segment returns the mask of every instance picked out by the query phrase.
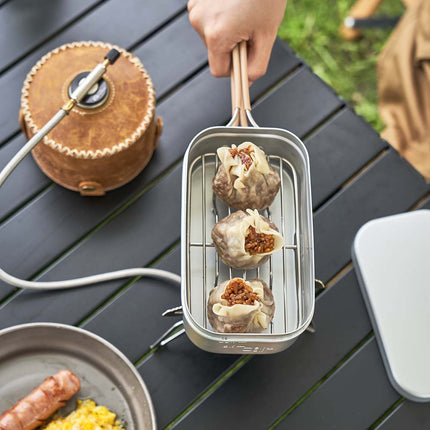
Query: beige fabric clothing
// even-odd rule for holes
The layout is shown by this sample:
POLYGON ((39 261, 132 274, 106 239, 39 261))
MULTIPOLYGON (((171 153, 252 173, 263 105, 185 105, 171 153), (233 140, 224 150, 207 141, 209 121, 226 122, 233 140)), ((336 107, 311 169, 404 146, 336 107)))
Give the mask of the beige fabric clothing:
POLYGON ((393 32, 378 60, 379 112, 387 128, 380 134, 428 180, 430 180, 430 0, 417 0, 411 4, 393 32))

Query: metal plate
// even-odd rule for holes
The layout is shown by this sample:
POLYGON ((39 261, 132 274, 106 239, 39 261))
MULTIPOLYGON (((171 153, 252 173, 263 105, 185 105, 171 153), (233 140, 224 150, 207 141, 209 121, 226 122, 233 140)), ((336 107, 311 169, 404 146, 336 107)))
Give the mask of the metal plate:
POLYGON ((77 398, 91 398, 98 404, 103 405, 115 412, 128 430, 156 430, 155 414, 147 388, 133 365, 119 350, 102 338, 87 331, 67 325, 47 323, 34 323, 16 326, 0 331, 0 412, 9 409, 20 399, 28 394, 47 377, 62 369, 68 369, 77 375, 81 382, 81 390, 59 411, 63 416, 75 408, 77 398))
POLYGON ((429 337, 430 315, 429 311, 430 297, 429 259, 430 251, 430 210, 421 210, 382 218, 368 222, 359 230, 354 241, 352 253, 360 285, 381 352, 382 357, 391 383, 400 394, 411 400, 422 402, 430 400, 430 373, 428 369, 430 358, 430 348, 429 337))

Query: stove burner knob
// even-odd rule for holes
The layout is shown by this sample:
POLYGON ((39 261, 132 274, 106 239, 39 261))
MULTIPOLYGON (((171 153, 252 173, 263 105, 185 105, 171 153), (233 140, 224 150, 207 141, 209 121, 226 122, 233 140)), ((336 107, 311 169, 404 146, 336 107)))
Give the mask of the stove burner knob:
MULTIPOLYGON (((104 104, 108 98, 109 94, 109 87, 106 81, 102 77, 89 91, 87 95, 77 104, 80 108, 87 109, 94 109, 104 104)), ((68 94, 70 98, 71 95, 78 87, 88 75, 91 72, 82 72, 75 77, 70 84, 68 90, 68 94)))

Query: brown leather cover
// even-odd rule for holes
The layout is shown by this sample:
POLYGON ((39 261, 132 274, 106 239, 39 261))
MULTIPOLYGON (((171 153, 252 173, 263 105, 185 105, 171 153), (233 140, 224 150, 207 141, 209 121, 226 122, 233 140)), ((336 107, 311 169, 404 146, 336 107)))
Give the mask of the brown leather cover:
MULTIPOLYGON (((85 195, 102 195, 106 191, 116 188, 126 183, 139 174, 149 161, 156 146, 162 125, 160 119, 155 120, 155 96, 151 80, 138 59, 120 48, 114 47, 122 52, 115 65, 109 66, 103 78, 107 81, 110 91, 109 97, 103 105, 95 109, 83 109, 77 106, 32 151, 35 160, 47 176, 64 187, 79 191, 85 195)), ((100 42, 78 42, 58 48, 41 59, 28 75, 24 84, 21 101, 22 109, 20 120, 23 131, 29 139, 54 115, 69 97, 67 93, 70 82, 81 72, 92 70, 96 64, 102 62, 105 54, 115 46, 100 42)))

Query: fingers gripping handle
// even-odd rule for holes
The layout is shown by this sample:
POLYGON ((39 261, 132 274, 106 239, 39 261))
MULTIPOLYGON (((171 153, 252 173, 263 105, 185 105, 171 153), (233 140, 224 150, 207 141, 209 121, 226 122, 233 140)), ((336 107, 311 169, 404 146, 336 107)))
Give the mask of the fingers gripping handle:
POLYGON ((232 52, 231 83, 231 92, 232 102, 233 118, 229 125, 235 125, 248 126, 248 119, 256 128, 257 126, 250 113, 251 109, 249 93, 248 75, 247 64, 247 50, 246 41, 242 41, 239 45, 236 45, 232 52))

